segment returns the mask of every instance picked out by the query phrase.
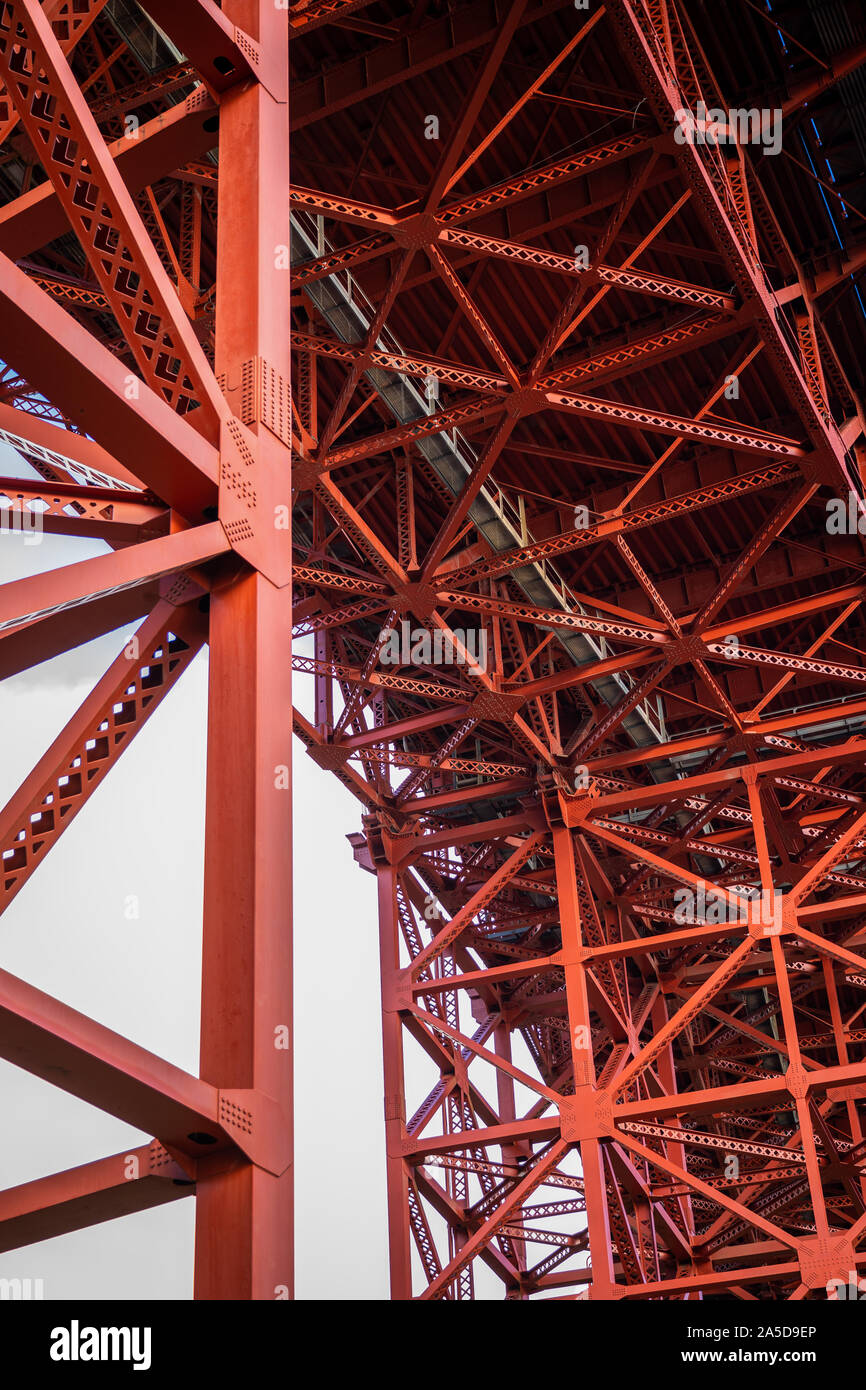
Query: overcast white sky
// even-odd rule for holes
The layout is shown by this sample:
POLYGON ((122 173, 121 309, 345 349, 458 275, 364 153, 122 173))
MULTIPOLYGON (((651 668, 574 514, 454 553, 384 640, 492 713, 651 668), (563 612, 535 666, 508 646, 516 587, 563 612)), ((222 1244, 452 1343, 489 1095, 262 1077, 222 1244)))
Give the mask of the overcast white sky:
MULTIPOLYGON (((199 655, 0 920, 0 966, 193 1073, 198 1061, 207 650, 199 655), (132 893, 140 900, 140 920, 128 921, 123 910, 132 893)), ((336 781, 314 766, 295 742, 296 1151, 298 1297, 311 1298, 387 1297, 381 1054, 374 879, 356 867, 345 834, 359 829, 360 806, 336 781)), ((192 1294, 194 1202, 192 1198, 0 1256, 0 1277, 43 1278, 46 1298, 185 1299, 192 1294)), ((151 1138, 1 1061, 0 1086, 6 1123, 0 1157, 0 1188, 10 1186, 146 1142, 151 1138)), ((0 771, 0 805, 7 800, 119 650, 126 636, 119 632, 0 684, 0 722, 5 736, 0 771)), ((1 533, 0 581, 74 561, 106 548, 54 536, 26 547, 20 535, 1 533)), ((31 472, 0 446, 0 474, 31 472)))
MULTIPOLYGON (((198 655, 0 919, 0 966, 195 1075, 198 1071, 199 1011, 208 652, 198 655), (138 899, 139 918, 129 921, 126 904, 138 899)), ((294 823, 297 1296, 302 1299, 388 1298, 380 1006, 375 879, 356 866, 346 835, 360 828, 361 805, 334 778, 312 764, 297 739, 294 748, 294 823)), ((46 1299, 186 1299, 192 1296, 195 1199, 190 1198, 0 1256, 0 1277, 42 1279, 46 1299)), ((147 1143, 148 1136, 1 1061, 0 1090, 6 1122, 0 1156, 0 1189, 147 1143)), ((0 771, 0 806, 6 802, 120 650, 134 628, 109 635, 0 684, 0 723, 5 735, 0 771)), ((0 583, 107 551, 105 545, 52 535, 27 546, 22 535, 0 531, 0 583)), ((439 1078, 428 1058, 414 1046, 406 1059, 409 1114, 439 1078)), ((502 1286, 483 1266, 476 1268, 476 1298, 501 1298, 502 1286)), ((32 470, 0 443, 0 475, 35 476, 32 470)), ((496 1104, 493 1068, 476 1061, 472 1081, 496 1104)), ((311 677, 297 678, 294 702, 311 716, 311 677)), ((535 1067, 518 1035, 513 1060, 532 1075, 535 1067)), ((448 1258, 442 1222, 430 1215, 441 1258, 448 1258)), ((475 1028, 465 993, 461 995, 461 1025, 468 1034, 475 1028)), ((518 1107, 528 1108, 537 1097, 518 1087, 518 1107)), ((550 1247, 534 1246, 533 1259, 544 1258, 550 1247)))

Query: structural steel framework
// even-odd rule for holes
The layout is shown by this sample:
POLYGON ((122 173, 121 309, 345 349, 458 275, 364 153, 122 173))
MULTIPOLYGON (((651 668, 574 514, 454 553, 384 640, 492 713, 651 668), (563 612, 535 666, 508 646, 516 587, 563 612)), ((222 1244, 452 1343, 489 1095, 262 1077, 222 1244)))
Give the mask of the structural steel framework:
MULTIPOLYGON (((106 554, 0 587, 0 675, 5 677, 141 618, 127 646, 1 814, 3 904, 12 899, 200 649, 210 644, 201 1073, 196 1079, 0 971, 0 1055, 152 1134, 130 1181, 125 1154, 0 1193, 2 1250, 195 1193, 197 1298, 277 1299, 292 1293, 291 1062, 290 736, 361 803, 354 857, 378 882, 391 1286, 394 1299, 548 1298, 819 1299, 866 1265, 866 671, 864 644, 864 346, 866 29, 858 6, 809 0, 705 7, 694 0, 296 0, 146 0, 0 0, 0 433, 38 476, 0 480, 7 506, 39 511, 45 531, 104 540, 106 554), (291 668, 312 697, 292 708, 291 668)), ((333 1140, 350 1150, 322 1076, 333 1140)))

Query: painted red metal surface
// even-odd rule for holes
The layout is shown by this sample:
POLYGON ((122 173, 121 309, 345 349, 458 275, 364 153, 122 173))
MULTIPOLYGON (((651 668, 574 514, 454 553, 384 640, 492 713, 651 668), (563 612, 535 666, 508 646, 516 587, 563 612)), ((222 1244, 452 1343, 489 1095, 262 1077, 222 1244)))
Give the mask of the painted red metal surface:
POLYGON ((188 45, 188 59, 148 71, 99 3, 75 7, 21 0, 0 11, 4 138, 26 139, 46 178, 28 180, 3 208, 3 439, 36 467, 44 482, 3 481, 10 509, 38 513, 40 530, 107 540, 113 553, 3 585, 0 632, 7 676, 140 615, 142 626, 3 811, 3 903, 11 901, 206 641, 211 646, 201 1076, 191 1077, 5 973, 0 1031, 4 1057, 157 1136, 151 1146, 5 1192, 0 1217, 5 1249, 196 1194, 196 1298, 273 1300, 292 1297, 290 785, 291 727, 291 533, 275 525, 274 506, 290 503, 288 427, 277 415, 289 396, 289 275, 274 249, 288 238, 287 13, 264 1, 172 7, 164 31, 188 45), (218 145, 220 165, 208 160, 209 193, 182 171, 218 145), (250 396, 242 386, 254 364, 267 364, 266 389, 250 396), (179 223, 166 202, 166 179, 178 194, 179 223))
MULTIPOLYGON (((862 166, 844 103, 866 57, 795 0, 774 18, 738 0, 734 27, 686 0, 469 0, 465 3, 231 0, 149 5, 152 58, 112 4, 3 0, 0 14, 0 434, 40 475, 0 481, 11 507, 39 511, 45 531, 101 538, 112 553, 0 587, 0 677, 140 619, 133 657, 118 658, 0 815, 3 906, 19 890, 205 641, 210 645, 201 1076, 191 1077, 10 976, 0 975, 0 1054, 154 1135, 151 1146, 0 1193, 0 1249, 196 1194, 196 1298, 268 1300, 292 1296, 291 736, 360 803, 354 855, 378 883, 391 1289, 393 1298, 817 1299, 866 1265, 866 949, 866 670, 863 663, 863 443, 862 166), (755 106, 754 89, 782 119, 782 149, 678 139, 682 112, 755 106), (293 667, 313 692, 292 708, 293 667)), ((342 1134, 323 1078, 322 1115, 342 1134)))
MULTIPOLYGON (((366 808, 354 851, 379 884, 390 1252, 394 1298, 489 1298, 492 1278, 506 1298, 824 1298, 866 1262, 862 1118, 866 1065, 858 1046, 863 970, 862 635, 862 543, 856 524, 831 535, 826 503, 862 493, 857 450, 862 424, 854 360, 836 349, 822 294, 841 279, 805 277, 790 177, 772 178, 762 152, 676 142, 678 108, 732 107, 714 70, 726 45, 735 81, 744 64, 728 15, 715 27, 687 4, 614 1, 604 7, 467 6, 446 37, 443 16, 348 60, 340 43, 299 61, 292 207, 304 245, 295 272, 297 423, 296 635, 316 638, 294 661, 316 684, 315 712, 297 711, 296 728, 316 763, 334 772, 366 808), (407 625, 418 648, 389 657, 389 633, 407 625), (353 176, 323 165, 321 151, 340 148, 353 176)), ((770 92, 788 119, 863 63, 861 48, 770 92)), ((862 311, 849 300, 843 334, 863 343, 862 311)))

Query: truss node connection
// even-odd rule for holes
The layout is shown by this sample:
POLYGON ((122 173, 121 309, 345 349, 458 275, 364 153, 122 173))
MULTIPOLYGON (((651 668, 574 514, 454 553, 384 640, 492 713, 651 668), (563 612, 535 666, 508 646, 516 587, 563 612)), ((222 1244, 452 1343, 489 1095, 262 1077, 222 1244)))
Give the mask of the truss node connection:
MULTIPOLYGON (((843 2, 708 7, 689 0, 222 0, 3 0, 0 4, 0 445, 0 542, 57 535, 102 542, 99 554, 0 584, 0 679, 124 628, 134 635, 0 813, 0 910, 17 895, 205 644, 209 648, 200 1075, 192 1076, 0 970, 0 1056, 152 1135, 147 1146, 0 1193, 0 1249, 10 1249, 187 1196, 196 1202, 195 1297, 204 1301, 293 1298, 291 780, 292 736, 358 807, 346 850, 376 882, 381 998, 390 1287, 393 1300, 827 1301, 866 1267, 866 666, 864 662, 864 303, 857 280, 866 264, 862 25, 843 2)), ((320 825, 322 865, 333 852, 333 825, 320 825)), ((328 891, 312 929, 328 942, 328 891)))

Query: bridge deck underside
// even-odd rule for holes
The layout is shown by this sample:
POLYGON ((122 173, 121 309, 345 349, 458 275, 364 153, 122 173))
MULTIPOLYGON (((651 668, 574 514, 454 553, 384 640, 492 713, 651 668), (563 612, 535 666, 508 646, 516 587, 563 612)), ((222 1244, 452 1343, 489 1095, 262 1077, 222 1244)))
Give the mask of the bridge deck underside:
MULTIPOLYGON (((378 882, 391 1280, 394 1298, 819 1298, 866 1263, 866 669, 864 665, 863 308, 856 276, 866 264, 861 31, 844 6, 778 5, 769 17, 743 0, 715 19, 689 0, 472 0, 459 4, 300 0, 285 14, 259 0, 192 6, 192 22, 153 0, 157 33, 131 4, 0 5, 0 324, 0 434, 40 476, 2 484, 18 508, 38 507, 45 530, 105 540, 106 556, 0 590, 0 674, 8 675, 142 616, 135 669, 121 656, 1 816, 6 905, 86 798, 206 640, 211 646, 202 1077, 185 1077, 80 1018, 60 1021, 6 976, 7 1053, 45 1075, 76 1033, 76 1092, 153 1133, 139 1182, 120 1190, 111 1160, 0 1197, 9 1244, 81 1225, 80 1190, 93 1221, 178 1195, 176 1165, 199 1203, 198 1297, 269 1297, 290 1284, 290 1064, 269 1041, 288 1016, 289 913, 271 866, 285 862, 290 729, 359 802, 354 857, 378 882), (290 623, 298 690, 294 710, 287 676, 290 623), (238 721, 257 757, 236 759, 238 721), (281 62, 289 32, 288 109, 281 62)), ((328 980, 327 886, 323 875, 322 978, 328 980)))

